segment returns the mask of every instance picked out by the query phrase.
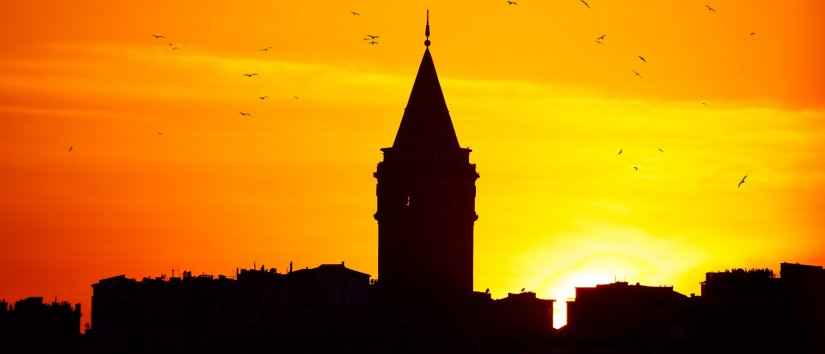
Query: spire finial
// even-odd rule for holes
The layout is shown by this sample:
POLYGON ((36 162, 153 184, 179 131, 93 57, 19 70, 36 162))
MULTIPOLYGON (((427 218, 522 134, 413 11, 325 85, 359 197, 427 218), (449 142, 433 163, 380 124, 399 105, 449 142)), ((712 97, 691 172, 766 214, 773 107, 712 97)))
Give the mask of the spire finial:
POLYGON ((426 47, 429 47, 431 43, 429 39, 430 34, 429 15, 429 9, 427 9, 426 21, 426 25, 425 32, 426 39, 424 43, 426 47))

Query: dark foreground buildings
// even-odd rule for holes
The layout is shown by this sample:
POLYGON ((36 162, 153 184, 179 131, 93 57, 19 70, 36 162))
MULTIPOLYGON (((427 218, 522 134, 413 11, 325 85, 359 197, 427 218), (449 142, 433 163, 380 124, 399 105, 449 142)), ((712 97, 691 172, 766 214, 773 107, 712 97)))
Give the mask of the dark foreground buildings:
POLYGON ((77 348, 81 337, 80 326, 81 309, 79 304, 74 305, 64 302, 45 303, 42 297, 31 297, 17 301, 13 306, 0 300, 0 352, 30 352, 35 353, 58 352, 71 348, 77 348))
POLYGON ((348 268, 342 263, 284 272, 263 268, 238 270, 233 277, 185 274, 179 277, 132 279, 121 276, 104 279, 93 285, 91 328, 79 337, 79 308, 61 304, 44 305, 41 300, 24 300, 12 308, 0 302, 0 328, 7 338, 0 338, 0 344, 30 344, 23 349, 10 352, 157 353, 748 353, 825 353, 825 271, 820 267, 782 263, 779 278, 766 270, 735 270, 708 274, 700 296, 683 296, 669 287, 653 287, 621 282, 576 290, 576 300, 568 302, 568 325, 557 332, 552 328, 553 300, 544 300, 529 292, 511 293, 504 299, 492 299, 489 293, 473 292, 473 229, 475 220, 476 168, 469 160, 470 149, 460 147, 439 83, 427 38, 425 51, 392 148, 383 148, 384 158, 376 169, 379 275, 373 283, 368 275, 348 268))

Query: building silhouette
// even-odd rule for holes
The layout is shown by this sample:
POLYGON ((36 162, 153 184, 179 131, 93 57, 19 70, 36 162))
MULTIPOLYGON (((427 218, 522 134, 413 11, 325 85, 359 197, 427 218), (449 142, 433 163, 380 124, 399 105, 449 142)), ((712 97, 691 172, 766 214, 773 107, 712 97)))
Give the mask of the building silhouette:
POLYGON ((631 285, 626 282, 616 282, 611 284, 599 285, 592 287, 577 287, 575 300, 567 302, 567 331, 579 338, 605 340, 637 340, 643 338, 655 338, 659 340, 667 340, 684 336, 688 306, 687 297, 674 291, 671 286, 654 287, 637 284, 631 285))
POLYGON ((189 270, 180 276, 131 279, 121 274, 92 283, 91 327, 80 337, 80 307, 63 302, 44 303, 42 298, 26 298, 12 306, 0 300, 0 348, 3 352, 66 353, 571 353, 825 353, 825 270, 818 266, 781 263, 779 278, 767 269, 746 270, 740 269, 707 273, 699 296, 678 294, 672 287, 633 285, 623 282, 576 288, 576 300, 567 302, 568 325, 557 332, 552 326, 554 300, 541 299, 531 292, 510 293, 503 299, 493 299, 489 292, 473 291, 473 229, 475 221, 476 166, 469 161, 470 149, 460 147, 430 53, 429 19, 425 31, 425 50, 393 146, 382 149, 383 157, 374 175, 377 180, 378 280, 372 283, 369 275, 346 267, 343 262, 315 267, 283 272, 263 266, 236 270, 234 276, 193 275, 189 270))
POLYGON ((11 352, 24 352, 43 353, 58 352, 66 348, 73 348, 79 345, 81 309, 79 304, 72 305, 67 302, 59 302, 45 303, 42 297, 31 297, 16 301, 12 307, 4 301, 0 301, 0 352, 5 348, 11 352))
POLYGON ((374 216, 378 223, 378 283, 387 293, 404 294, 415 293, 421 295, 437 288, 440 296, 467 296, 473 291, 473 227, 477 216, 475 212, 475 181, 479 176, 474 165, 469 162, 470 149, 460 147, 429 49, 429 21, 427 21, 425 49, 411 93, 392 147, 383 148, 383 161, 379 163, 374 175, 377 180, 377 211, 374 216))

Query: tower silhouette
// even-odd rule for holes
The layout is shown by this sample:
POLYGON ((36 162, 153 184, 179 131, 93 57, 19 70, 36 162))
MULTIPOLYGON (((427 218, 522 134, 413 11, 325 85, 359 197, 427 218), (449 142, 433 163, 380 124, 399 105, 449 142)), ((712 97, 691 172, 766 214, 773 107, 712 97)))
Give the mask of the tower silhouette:
POLYGON ((429 13, 427 17, 425 51, 406 107, 392 147, 382 148, 383 158, 374 175, 377 180, 377 211, 375 215, 379 228, 378 283, 381 288, 399 292, 469 294, 473 288, 473 228, 477 215, 475 211, 475 181, 478 177, 475 164, 468 162, 471 149, 460 147, 439 82, 429 47, 429 13))

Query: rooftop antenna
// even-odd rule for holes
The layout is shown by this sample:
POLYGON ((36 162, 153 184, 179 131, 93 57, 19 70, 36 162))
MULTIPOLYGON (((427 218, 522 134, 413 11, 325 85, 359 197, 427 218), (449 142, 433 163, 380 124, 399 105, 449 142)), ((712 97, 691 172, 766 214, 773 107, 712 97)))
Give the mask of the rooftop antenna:
POLYGON ((425 35, 426 39, 424 43, 426 47, 429 47, 431 43, 431 42, 429 39, 430 33, 429 14, 429 9, 427 9, 426 20, 425 35))

